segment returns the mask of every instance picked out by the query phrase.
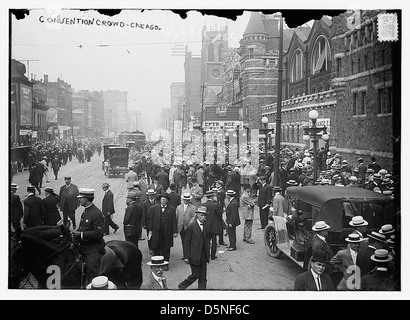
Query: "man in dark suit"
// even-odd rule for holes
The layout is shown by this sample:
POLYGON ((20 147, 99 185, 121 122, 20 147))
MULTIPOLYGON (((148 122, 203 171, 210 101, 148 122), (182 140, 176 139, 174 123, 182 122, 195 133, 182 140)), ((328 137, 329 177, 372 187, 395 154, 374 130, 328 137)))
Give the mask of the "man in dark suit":
POLYGON ((44 219, 44 207, 43 203, 41 199, 35 195, 35 186, 28 186, 27 189, 28 195, 24 202, 24 213, 23 224, 24 228, 29 228, 43 225, 44 219))
POLYGON ((235 198, 236 192, 232 190, 226 190, 226 194, 228 201, 225 212, 226 214, 226 219, 227 229, 229 241, 229 246, 227 247, 227 251, 236 251, 236 227, 240 224, 240 220, 238 208, 238 203, 235 198))
POLYGON ((387 237, 386 236, 374 231, 367 235, 368 239, 368 243, 367 247, 363 249, 358 251, 356 264, 359 268, 361 277, 367 274, 375 268, 377 264, 371 257, 377 249, 388 249, 387 237))
POLYGON ((73 229, 76 229, 75 211, 78 206, 78 200, 77 196, 79 195, 79 191, 76 185, 71 183, 71 177, 65 177, 65 185, 60 188, 59 197, 60 199, 59 208, 63 213, 63 222, 66 227, 68 227, 68 217, 72 221, 73 229))
POLYGON ((153 183, 151 183, 148 187, 148 189, 154 189, 155 193, 157 194, 161 194, 167 191, 163 188, 165 187, 159 183, 159 179, 158 176, 152 176, 153 183))
POLYGON ((239 207, 239 201, 241 186, 241 177, 240 172, 239 174, 240 169, 239 167, 235 167, 229 174, 227 177, 226 184, 226 190, 230 189, 231 190, 235 191, 235 198, 239 207))
POLYGON ((296 277, 294 285, 294 290, 299 291, 334 291, 335 289, 331 278, 328 274, 324 273, 326 266, 328 262, 326 252, 318 250, 313 252, 310 267, 308 271, 304 272, 296 277))
POLYGON ((196 211, 196 219, 190 222, 187 228, 184 241, 184 259, 185 263, 189 264, 191 268, 191 274, 188 278, 181 282, 178 286, 179 289, 184 290, 197 280, 198 280, 198 290, 206 290, 207 278, 207 264, 209 261, 209 242, 206 235, 207 231, 205 223, 208 212, 206 206, 199 206, 196 211))
POLYGON ((86 265, 86 282, 90 283, 95 276, 97 276, 102 256, 105 252, 105 246, 103 226, 104 226, 104 217, 100 209, 96 207, 93 202, 95 189, 82 188, 79 191, 78 199, 79 198, 80 205, 84 207, 79 226, 78 231, 73 231, 74 238, 79 241, 79 251, 84 256, 86 265))
POLYGON ((13 229, 12 232, 16 232, 18 229, 22 229, 20 223, 23 216, 23 205, 22 205, 20 197, 16 194, 15 194, 19 186, 15 183, 11 183, 10 205, 10 226, 14 228, 13 229))
MULTIPOLYGON (((147 194, 147 200, 145 200, 142 204, 143 213, 142 218, 142 226, 146 231, 147 236, 148 236, 150 229, 149 230, 150 220, 150 208, 154 205, 156 204, 155 199, 156 198, 154 198, 156 194, 154 190, 155 189, 148 189, 147 194)), ((149 253, 152 254, 151 242, 148 238, 148 243, 149 253)))
POLYGON ((108 188, 110 187, 109 183, 105 182, 102 184, 102 188, 105 194, 104 195, 102 202, 102 212, 104 216, 104 235, 109 235, 109 227, 113 228, 115 233, 118 229, 119 228, 117 224, 112 220, 112 216, 115 212, 114 205, 114 200, 113 202, 114 197, 112 191, 108 188))
POLYGON ((168 290, 165 277, 163 277, 163 272, 165 268, 170 262, 164 261, 164 256, 152 256, 151 261, 147 263, 151 268, 151 272, 148 278, 145 279, 140 288, 140 290, 168 290))
POLYGON ((359 186, 364 187, 366 181, 365 177, 366 177, 367 166, 364 164, 364 160, 363 158, 359 158, 358 161, 359 165, 358 166, 358 185, 361 185, 359 186))
POLYGON ((164 171, 164 167, 162 165, 160 171, 157 175, 158 177, 158 183, 164 187, 164 191, 167 191, 168 188, 170 183, 169 182, 169 175, 164 171))
MULTIPOLYGON (((169 262, 170 250, 174 243, 173 238, 178 237, 177 228, 177 224, 175 208, 168 205, 169 197, 167 193, 162 193, 160 196, 160 203, 155 205, 150 208, 150 215, 148 239, 151 240, 151 248, 154 255, 163 255, 165 260, 169 262)), ((166 266, 164 271, 168 271, 168 266, 166 266)))
POLYGON ((168 203, 168 205, 173 206, 171 207, 177 208, 181 203, 181 196, 180 194, 176 192, 177 186, 175 183, 171 183, 170 186, 170 193, 168 194, 170 199, 168 203))
POLYGON ((45 191, 46 197, 42 200, 45 210, 44 221, 44 225, 54 226, 58 225, 57 224, 61 219, 61 217, 58 208, 59 198, 57 194, 55 194, 53 188, 49 187, 46 187, 45 191))
POLYGON ((312 238, 312 254, 316 251, 321 251, 326 253, 326 259, 328 263, 325 273, 331 273, 331 269, 330 260, 334 255, 329 243, 327 242, 328 234, 328 233, 331 228, 325 221, 317 221, 313 227, 312 226, 312 231, 315 233, 312 238))
POLYGON ((33 162, 31 168, 29 176, 29 180, 30 184, 34 186, 37 190, 40 195, 41 193, 40 182, 42 181, 43 177, 43 171, 37 166, 35 162, 33 162))
POLYGON ((127 208, 125 209, 125 213, 123 221, 124 229, 125 240, 134 243, 138 248, 138 244, 141 234, 141 229, 143 210, 142 206, 137 201, 138 197, 137 193, 133 191, 128 193, 126 200, 127 208))
POLYGON ((216 253, 217 249, 217 236, 222 230, 222 226, 221 222, 222 218, 222 209, 218 204, 213 201, 214 193, 211 189, 206 192, 207 201, 205 203, 201 204, 207 208, 207 212, 205 224, 207 232, 207 238, 209 243, 210 241, 210 246, 211 260, 217 259, 216 253))
POLYGON ((261 176, 260 179, 260 188, 258 198, 258 202, 260 215, 260 219, 261 225, 260 229, 265 229, 268 223, 269 208, 271 203, 272 203, 272 187, 268 184, 267 183, 267 179, 265 176, 261 176))

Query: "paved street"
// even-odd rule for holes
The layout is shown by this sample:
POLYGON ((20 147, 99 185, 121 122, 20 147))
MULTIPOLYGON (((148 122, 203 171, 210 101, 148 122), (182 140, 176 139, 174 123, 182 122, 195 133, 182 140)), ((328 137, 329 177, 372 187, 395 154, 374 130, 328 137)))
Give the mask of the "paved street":
MULTIPOLYGON (((295 277, 302 272, 299 266, 283 255, 280 259, 271 258, 266 252, 263 241, 263 231, 256 228, 260 227, 259 214, 256 210, 253 231, 253 238, 256 243, 252 245, 242 242, 243 220, 237 230, 237 250, 232 252, 225 251, 225 246, 218 247, 217 259, 212 261, 208 265, 208 280, 207 289, 212 290, 292 290, 295 277)), ((101 209, 103 191, 101 187, 102 183, 106 181, 110 183, 110 188, 114 194, 115 208, 114 221, 121 227, 114 235, 111 228, 110 235, 104 237, 106 241, 115 239, 124 240, 122 224, 125 206, 126 185, 122 176, 108 178, 104 175, 101 165, 103 157, 96 154, 90 161, 80 165, 75 158, 60 170, 58 180, 54 180, 53 174, 49 172, 49 184, 44 181, 42 191, 46 187, 53 187, 56 194, 64 183, 64 176, 71 176, 72 182, 80 188, 96 188, 94 203, 101 209)), ((170 268, 165 274, 170 290, 177 289, 178 284, 190 274, 190 267, 181 260, 182 254, 182 247, 179 235, 175 240, 173 249, 171 247, 170 268)), ((13 181, 19 185, 18 194, 24 199, 28 182, 28 171, 13 176, 13 181)), ((150 259, 146 239, 138 243, 143 256, 143 267, 144 277, 148 276, 150 269, 146 264, 150 259)), ((79 222, 82 210, 81 206, 76 212, 76 221, 79 222)), ((194 283, 188 290, 197 290, 197 283, 194 283)), ((40 197, 44 197, 43 191, 40 197)), ((225 237, 225 243, 229 238, 225 237)), ((143 232, 145 238, 147 233, 143 232)))

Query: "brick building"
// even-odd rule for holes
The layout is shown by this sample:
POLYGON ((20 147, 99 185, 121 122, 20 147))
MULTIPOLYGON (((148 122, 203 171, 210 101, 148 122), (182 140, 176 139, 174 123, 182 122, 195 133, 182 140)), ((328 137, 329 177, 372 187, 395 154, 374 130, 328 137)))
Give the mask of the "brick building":
MULTIPOLYGON (((366 165, 370 163, 370 156, 374 154, 381 166, 391 170, 393 161, 393 75, 392 42, 379 42, 377 34, 377 15, 380 11, 370 10, 366 11, 347 12, 333 18, 332 35, 332 52, 335 62, 332 68, 332 85, 336 93, 337 105, 334 116, 338 121, 338 125, 332 134, 333 145, 337 146, 336 151, 342 154, 352 163, 357 164, 357 158, 364 157, 366 165), (355 16, 355 24, 351 26, 350 21, 351 16, 355 16)), ((400 53, 396 59, 401 58, 400 53)), ((400 110, 399 106, 396 110, 400 110)))
POLYGON ((110 90, 106 91, 103 91, 104 116, 105 130, 115 133, 114 134, 116 138, 121 131, 126 131, 127 127, 127 97, 128 93, 116 90, 110 90))
POLYGON ((191 52, 186 51, 185 58, 184 66, 185 74, 185 105, 183 109, 184 115, 184 121, 183 126, 188 128, 188 124, 192 117, 199 119, 201 112, 201 56, 193 56, 191 52))

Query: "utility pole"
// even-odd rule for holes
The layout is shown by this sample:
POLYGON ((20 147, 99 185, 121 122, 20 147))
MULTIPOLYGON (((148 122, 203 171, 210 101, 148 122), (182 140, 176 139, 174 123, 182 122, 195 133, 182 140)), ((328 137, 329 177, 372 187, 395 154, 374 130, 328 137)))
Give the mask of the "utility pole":
POLYGON ((203 147, 202 145, 203 151, 203 161, 205 161, 206 157, 206 146, 205 137, 205 133, 203 129, 203 123, 204 105, 204 91, 205 87, 206 87, 204 83, 201 85, 202 91, 202 95, 201 93, 202 98, 201 111, 201 117, 200 130, 202 135, 203 141, 203 147))
POLYGON ((279 185, 279 173, 280 151, 281 129, 281 115, 282 93, 282 85, 283 63, 283 19, 281 13, 280 18, 279 43, 279 50, 278 73, 278 86, 276 114, 276 124, 275 147, 274 172, 274 185, 277 186, 279 185))
POLYGON ((27 64, 27 70, 28 78, 30 78, 30 71, 29 67, 30 69, 29 64, 30 62, 37 61, 37 62, 41 60, 17 60, 21 62, 26 62, 27 64))

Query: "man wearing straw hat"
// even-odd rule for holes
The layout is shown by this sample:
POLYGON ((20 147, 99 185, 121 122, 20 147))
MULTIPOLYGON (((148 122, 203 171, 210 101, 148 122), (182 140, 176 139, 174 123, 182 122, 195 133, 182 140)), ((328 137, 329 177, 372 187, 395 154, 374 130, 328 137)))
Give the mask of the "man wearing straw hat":
POLYGON ((164 275, 163 277, 163 272, 166 266, 168 266, 169 262, 164 260, 164 256, 152 256, 151 261, 146 264, 151 267, 151 272, 149 276, 145 279, 140 288, 140 290, 166 290, 168 289, 164 275))
POLYGON ((376 268, 361 278, 361 289, 365 291, 396 291, 400 290, 399 284, 393 269, 389 267, 389 263, 393 260, 393 258, 386 249, 377 249, 371 257, 371 258, 376 264, 376 268))
POLYGON ((191 275, 178 285, 178 289, 184 290, 198 280, 198 290, 206 290, 207 278, 207 264, 209 261, 210 252, 209 247, 209 242, 207 238, 207 231, 205 223, 208 212, 206 206, 199 206, 196 211, 196 219, 190 222, 187 228, 184 243, 184 259, 185 263, 189 264, 191 268, 191 275))
POLYGON ((350 233, 345 240, 348 244, 347 249, 339 250, 334 257, 331 258, 330 263, 333 267, 337 268, 343 273, 343 277, 337 287, 337 290, 349 290, 347 283, 348 278, 352 275, 352 266, 356 268, 357 262, 357 256, 360 243, 365 240, 356 233, 350 233))
POLYGON ((363 276, 374 269, 376 266, 376 264, 371 258, 375 251, 379 249, 386 249, 388 245, 386 236, 379 233, 373 230, 368 236, 368 246, 364 249, 358 251, 357 260, 357 265, 360 269, 361 276, 363 276))
POLYGON ((312 231, 315 233, 312 238, 312 254, 317 251, 321 251, 326 253, 326 258, 327 264, 326 273, 330 273, 331 271, 330 260, 334 255, 332 249, 327 241, 328 235, 328 233, 331 228, 325 221, 317 221, 312 228, 312 231))
POLYGON ((94 278, 93 278, 91 282, 91 283, 88 284, 86 288, 88 290, 112 290, 117 289, 116 285, 113 282, 109 281, 108 277, 104 276, 98 276, 94 278))

